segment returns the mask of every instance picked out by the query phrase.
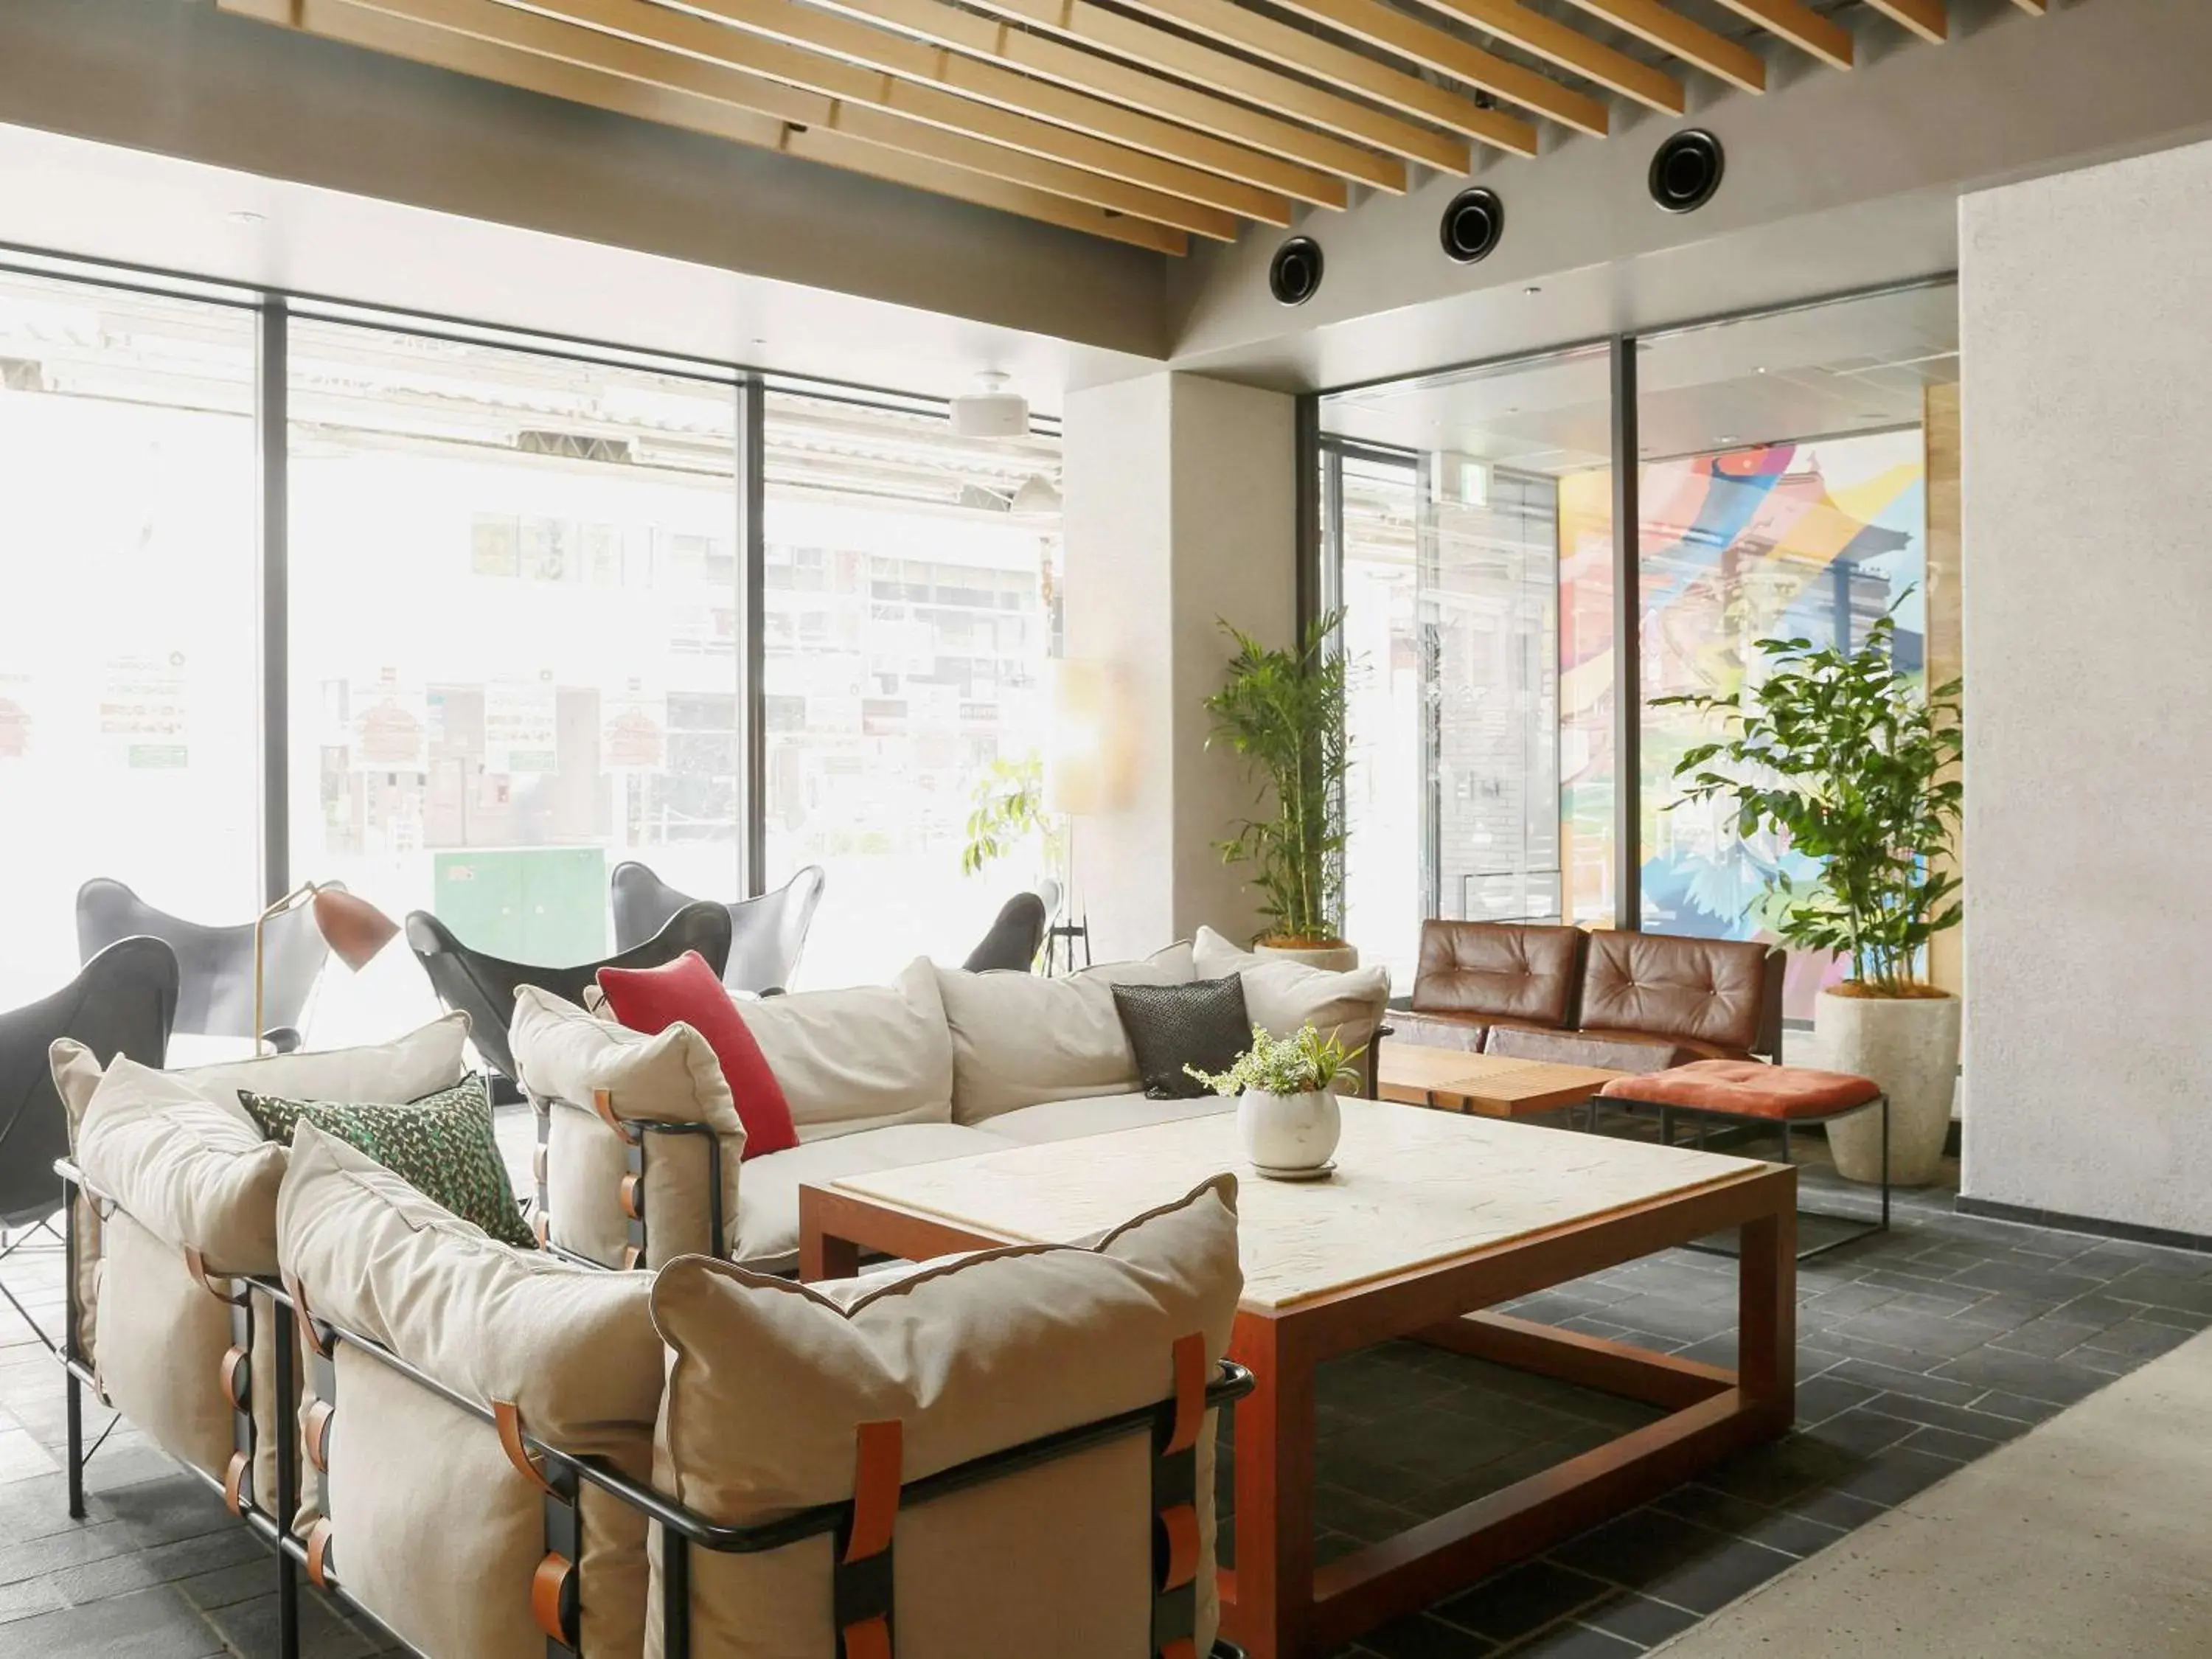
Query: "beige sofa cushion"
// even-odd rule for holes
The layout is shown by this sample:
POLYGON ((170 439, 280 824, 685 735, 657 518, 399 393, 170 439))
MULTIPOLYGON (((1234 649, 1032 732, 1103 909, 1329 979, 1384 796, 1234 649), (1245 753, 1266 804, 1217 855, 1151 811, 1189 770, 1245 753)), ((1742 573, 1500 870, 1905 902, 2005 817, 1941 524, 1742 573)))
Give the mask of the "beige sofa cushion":
MULTIPOLYGON (((649 1282, 642 1274, 604 1273, 503 1245, 447 1212, 353 1148, 302 1124, 279 1200, 283 1256, 312 1314, 380 1343, 467 1399, 515 1403, 528 1433, 565 1451, 603 1456, 635 1479, 649 1478, 653 1427, 662 1390, 663 1352, 647 1312, 649 1282)), ((327 1488, 339 1579, 371 1612, 428 1653, 540 1659, 545 1646, 530 1616, 531 1577, 544 1551, 540 1498, 500 1453, 494 1429, 343 1345, 327 1488)), ((645 1601, 645 1519, 587 1491, 580 1569, 585 1651, 630 1656, 641 1651, 645 1601)))
POLYGON ((799 1188, 804 1183, 822 1184, 848 1176, 1007 1149, 1017 1143, 991 1132, 957 1124, 901 1124, 818 1139, 755 1159, 747 1166, 744 1203, 739 1216, 734 1260, 763 1273, 787 1273, 797 1268, 799 1250, 799 1188))
POLYGON ((1248 1010, 1254 1022, 1278 1036, 1291 1036, 1309 1021, 1323 1035, 1336 1032, 1349 1048, 1362 1049, 1372 1042, 1376 1025, 1382 1024, 1389 994, 1389 972, 1381 965, 1335 973, 1289 959, 1268 957, 1243 950, 1209 927, 1200 927, 1194 944, 1194 959, 1200 977, 1214 978, 1237 972, 1243 981, 1248 1010))
POLYGON ((1064 978, 1047 978, 1023 972, 936 970, 953 1054, 952 1115, 956 1122, 975 1125, 1004 1113, 1054 1101, 1122 1093, 1141 1087, 1137 1064, 1111 994, 1115 983, 1175 984, 1190 981, 1190 947, 1178 945, 1148 959, 1099 965, 1064 978))
POLYGON ((934 966, 918 957, 890 986, 804 992, 775 998, 737 1000, 737 1005, 787 1100, 801 1141, 899 1123, 948 1122, 952 1119, 953 1054, 934 966))
POLYGON ((692 1252, 718 1253, 734 1230, 744 1134, 719 1061, 706 1041, 687 1024, 648 1036, 592 1014, 541 988, 520 988, 508 1036, 523 1089, 551 1105, 546 1176, 551 1242, 606 1266, 621 1266, 629 1231, 619 1194, 629 1166, 627 1145, 592 1109, 594 1091, 608 1091, 613 1112, 623 1119, 708 1124, 720 1146, 720 1183, 726 1241, 709 1238, 709 1160, 703 1139, 684 1135, 653 1135, 646 1146, 647 1266, 692 1252))
MULTIPOLYGON (((906 1482, 984 1453, 1163 1400, 1170 1393, 1174 1341, 1201 1331, 1212 1358, 1225 1346, 1239 1292, 1233 1177, 1224 1176, 1108 1236, 1096 1249, 1033 1246, 954 1258, 847 1301, 723 1263, 691 1260, 672 1265, 655 1281, 653 1316, 672 1354, 656 1452, 656 1485, 715 1520, 739 1525, 853 1494, 856 1425, 896 1417, 904 1425, 902 1476, 906 1482)), ((895 1532, 896 1642, 901 1659, 1051 1654, 1057 1659, 1120 1659, 1152 1650, 1151 1437, 1139 1434, 901 1512, 895 1532)), ((830 1537, 820 1536, 763 1555, 691 1554, 693 1650, 730 1659, 833 1653, 830 1537)), ((1202 1500, 1198 1652, 1208 1650, 1215 1627, 1212 1505, 1202 1500)), ((1211 1432, 1201 1439, 1200 1492, 1212 1493, 1211 1432)), ((648 1626, 647 1653, 659 1654, 657 1619, 648 1626)))
POLYGON ((1172 1099, 1156 1099, 1134 1092, 1048 1103, 1004 1114, 991 1120, 988 1128, 992 1135, 1020 1144, 1031 1145, 1075 1139, 1237 1109, 1235 1101, 1211 1096, 1172 1099))
MULTIPOLYGON (((86 1108, 79 1140, 79 1161, 90 1183, 112 1199, 146 1230, 175 1247, 197 1249, 213 1273, 266 1273, 276 1271, 276 1200, 286 1160, 285 1148, 267 1142, 236 1101, 212 1099, 171 1075, 119 1056, 106 1070, 86 1108)), ((118 1272, 111 1263, 107 1281, 118 1272)))
MULTIPOLYGON (((95 1309, 102 1270, 101 1226, 98 1205, 81 1191, 73 1203, 76 1243, 74 1291, 77 1310, 77 1343, 79 1354, 89 1362, 96 1360, 95 1309)), ((53 1081, 64 1109, 71 1157, 76 1157, 83 1114, 105 1072, 93 1050, 74 1039, 62 1038, 49 1046, 49 1061, 53 1081)))
POLYGON ((287 1097, 360 1102, 406 1102, 458 1083, 468 1069, 465 1049, 470 1029, 468 1015, 454 1011, 391 1041, 369 1045, 265 1056, 174 1070, 168 1074, 198 1091, 231 1104, 240 1089, 287 1097))
POLYGON ((222 1359, 232 1341, 229 1307, 191 1278, 181 1249, 144 1226, 126 1209, 107 1217, 103 1240, 107 1262, 97 1316, 103 1337, 97 1374, 102 1394, 130 1422, 171 1455, 222 1480, 234 1451, 233 1414, 219 1385, 222 1359))

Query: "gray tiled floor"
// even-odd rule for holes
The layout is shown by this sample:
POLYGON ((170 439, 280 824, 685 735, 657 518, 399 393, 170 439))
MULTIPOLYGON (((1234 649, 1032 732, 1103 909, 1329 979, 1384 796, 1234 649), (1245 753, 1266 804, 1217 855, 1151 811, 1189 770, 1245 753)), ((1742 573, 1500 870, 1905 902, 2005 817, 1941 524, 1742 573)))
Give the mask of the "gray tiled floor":
MULTIPOLYGON (((1369 1637, 1349 1653, 1389 1659, 1461 1659, 1498 1654, 1619 1659, 1659 1642, 2069 1403, 2212 1324, 2212 1258, 1958 1216, 1948 1187, 1901 1197, 1895 1231, 1800 1268, 1800 1425, 1785 1440, 1735 1457, 1697 1482, 1369 1637)), ((124 1425, 90 1465, 91 1517, 77 1524, 66 1518, 59 1453, 64 1417, 58 1370, 0 1305, 0 1654, 191 1659, 273 1653, 271 1567, 210 1493, 124 1425)), ((1317 1514, 1322 1553, 1337 1555, 1591 1447, 1644 1418, 1645 1409, 1405 1343, 1339 1361, 1322 1378, 1317 1514)), ((1514 1304, 1526 1316, 1723 1364, 1734 1353, 1733 1262, 1673 1251, 1514 1304)), ((308 1652, 319 1659, 354 1659, 379 1651, 376 1637, 310 1600, 308 1652)), ((60 1322, 59 1256, 47 1252, 0 1268, 51 1328, 60 1322)), ((1808 1169, 1808 1200, 1863 1206, 1865 1194, 1808 1169)), ((523 1152, 526 1115, 501 1127, 523 1152)))

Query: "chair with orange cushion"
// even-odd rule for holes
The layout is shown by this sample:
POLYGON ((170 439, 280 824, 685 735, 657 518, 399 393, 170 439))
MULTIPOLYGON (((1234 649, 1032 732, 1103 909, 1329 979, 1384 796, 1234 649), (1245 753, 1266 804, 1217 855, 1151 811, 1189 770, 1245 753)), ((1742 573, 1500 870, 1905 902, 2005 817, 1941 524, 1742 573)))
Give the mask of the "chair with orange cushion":
POLYGON ((1807 1260, 1890 1227, 1889 1099, 1872 1079, 1856 1075, 1744 1060, 1708 1059, 1656 1072, 1620 1077, 1601 1089, 1600 1098, 1616 1104, 1657 1108, 1662 1143, 1672 1146, 1675 1114, 1686 1113, 1696 1117, 1700 1146, 1709 1120, 1774 1126, 1780 1130, 1783 1163, 1790 1164, 1792 1128, 1828 1122, 1863 1110, 1880 1109, 1882 1127, 1882 1170, 1880 1221, 1867 1224, 1856 1217, 1801 1209, 1800 1217, 1853 1224, 1842 1235, 1797 1249, 1797 1260, 1807 1260))

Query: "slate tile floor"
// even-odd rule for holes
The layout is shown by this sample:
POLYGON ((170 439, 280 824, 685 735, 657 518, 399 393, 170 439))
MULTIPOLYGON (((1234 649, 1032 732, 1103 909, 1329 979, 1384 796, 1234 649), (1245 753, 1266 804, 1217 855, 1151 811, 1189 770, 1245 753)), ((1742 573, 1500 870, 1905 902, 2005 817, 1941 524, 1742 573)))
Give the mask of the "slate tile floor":
MULTIPOLYGON (((1705 1478, 1366 1638, 1346 1653, 1358 1659, 1471 1659, 1510 1654, 1554 1659, 1620 1659, 1657 1644, 1968 1462, 2212 1324, 2212 1257, 1955 1215, 1949 1185, 1900 1196, 1893 1231, 1800 1267, 1800 1419, 1795 1433, 1711 1470, 1705 1478)), ((110 1659, 259 1659, 275 1650, 269 1558, 225 1515, 217 1498, 123 1425, 89 1467, 91 1516, 75 1524, 64 1514, 61 1378, 44 1351, 0 1305, 0 1653, 110 1659)), ((1322 1555, 1340 1554, 1599 1443, 1645 1418, 1647 1409, 1407 1343, 1339 1361, 1322 1378, 1317 1511, 1322 1555)), ((1525 1316, 1721 1364, 1733 1359, 1734 1263, 1692 1252, 1672 1252, 1511 1304, 1525 1316)), ((383 1650, 372 1631, 302 1593, 313 1659, 358 1659, 383 1650)), ((0 1271, 52 1329, 60 1324, 60 1263, 56 1251, 20 1255, 0 1271)), ((1817 1167, 1805 1172, 1808 1200, 1863 1206, 1866 1196, 1817 1167)), ((527 1115, 500 1128, 526 1158, 527 1115)))

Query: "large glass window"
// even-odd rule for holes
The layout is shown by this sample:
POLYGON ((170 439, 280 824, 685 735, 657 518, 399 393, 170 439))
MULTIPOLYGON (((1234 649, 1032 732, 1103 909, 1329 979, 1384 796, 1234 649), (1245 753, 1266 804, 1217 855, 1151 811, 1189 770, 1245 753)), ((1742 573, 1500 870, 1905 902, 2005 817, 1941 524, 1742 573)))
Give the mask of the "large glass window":
POLYGON ((261 781, 254 402, 257 329, 252 312, 57 280, 0 274, 0 1008, 58 989, 76 970, 74 894, 87 878, 122 879, 153 905, 204 922, 243 921, 258 908, 261 781))
POLYGON ((774 886, 809 864, 825 867, 828 884, 799 977, 811 986, 882 980, 916 953, 957 963, 978 940, 1000 903, 1039 876, 1040 838, 973 877, 963 876, 962 853, 978 788, 1027 775, 1041 762, 1048 716, 1045 671, 1055 630, 1054 574, 1059 544, 1058 441, 1042 435, 988 441, 957 438, 942 416, 773 392, 765 402, 765 630, 767 883, 774 886))
POLYGON ((684 891, 726 901, 740 896, 741 629, 734 386, 346 324, 301 321, 289 336, 291 820, 295 878, 341 879, 392 915, 432 909, 467 943, 521 961, 580 963, 611 951, 607 878, 616 861, 635 858, 684 891))
POLYGON ((1398 985, 1410 987, 1423 918, 1555 921, 1566 898, 1561 764, 1603 765, 1603 751, 1569 745, 1561 720, 1562 488, 1605 456, 1607 368, 1602 353, 1584 353, 1333 398, 1324 403, 1324 516, 1334 541, 1345 647, 1353 655, 1352 776, 1348 788, 1347 930, 1370 959, 1388 963, 1398 985))

